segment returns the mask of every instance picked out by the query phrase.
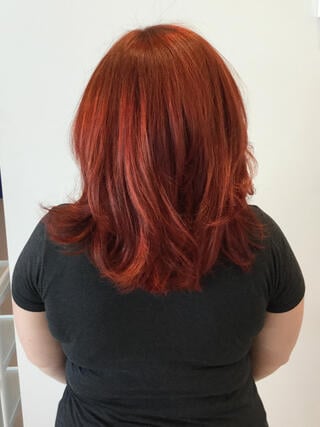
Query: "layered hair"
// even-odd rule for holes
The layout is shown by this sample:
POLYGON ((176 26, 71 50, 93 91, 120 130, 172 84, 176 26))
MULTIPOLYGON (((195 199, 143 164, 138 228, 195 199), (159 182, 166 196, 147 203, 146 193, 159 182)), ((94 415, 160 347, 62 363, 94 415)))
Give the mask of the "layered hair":
POLYGON ((256 255, 256 249, 261 249, 266 229, 246 200, 248 196, 254 194, 253 178, 256 173, 257 163, 248 140, 246 112, 240 91, 232 74, 232 68, 219 52, 199 34, 184 26, 175 24, 159 24, 129 31, 116 41, 97 65, 83 93, 72 125, 71 148, 81 172, 81 196, 68 203, 42 208, 48 211, 43 219, 49 237, 53 242, 63 245, 63 251, 70 255, 85 253, 98 270, 101 277, 109 279, 120 293, 129 293, 139 288, 154 294, 166 294, 172 290, 202 291, 201 277, 226 262, 237 265, 245 272, 251 271, 256 255))

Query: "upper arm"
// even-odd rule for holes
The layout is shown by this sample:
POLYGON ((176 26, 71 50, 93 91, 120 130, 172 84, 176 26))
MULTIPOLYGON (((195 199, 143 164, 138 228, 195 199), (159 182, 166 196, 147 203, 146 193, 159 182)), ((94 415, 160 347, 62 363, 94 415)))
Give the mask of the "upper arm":
POLYGON ((304 297, 294 308, 286 312, 276 313, 270 312, 266 312, 264 325, 261 331, 254 339, 251 351, 256 354, 263 354, 266 362, 273 365, 278 365, 286 363, 289 360, 291 352, 296 344, 300 331, 302 323, 304 311, 304 297))
POLYGON ((20 307, 12 299, 14 321, 18 336, 28 359, 35 365, 40 368, 46 368, 58 366, 64 360, 65 356, 60 344, 52 335, 49 329, 45 311, 37 312, 28 311, 20 307))
POLYGON ((34 364, 41 368, 53 367, 59 365, 64 356, 60 343, 51 335, 48 325, 45 308, 45 302, 43 296, 43 283, 42 279, 43 261, 43 256, 45 245, 45 237, 43 224, 39 221, 23 248, 18 258, 13 271, 12 278, 12 302, 14 322, 18 336, 28 359, 34 364))
POLYGON ((265 265, 267 265, 268 277, 267 283, 266 302, 264 325, 257 336, 253 340, 252 351, 258 360, 267 364, 278 365, 286 363, 289 359, 292 351, 297 341, 301 328, 304 310, 305 281, 300 265, 290 244, 287 238, 278 224, 265 212, 260 207, 257 211, 268 226, 270 233, 265 253, 265 265))

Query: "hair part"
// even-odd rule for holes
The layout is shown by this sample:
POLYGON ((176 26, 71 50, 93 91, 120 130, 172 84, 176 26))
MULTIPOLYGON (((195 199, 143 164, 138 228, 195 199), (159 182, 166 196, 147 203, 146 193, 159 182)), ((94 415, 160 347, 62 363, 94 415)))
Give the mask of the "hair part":
POLYGON ((238 265, 244 271, 250 271, 255 258, 255 248, 259 249, 266 230, 246 201, 246 196, 254 194, 253 179, 257 164, 248 141, 246 112, 239 89, 221 54, 199 34, 181 25, 159 24, 127 32, 111 47, 96 67, 85 89, 73 122, 71 144, 72 151, 81 171, 82 193, 78 200, 50 207, 40 206, 49 212, 43 219, 51 241, 69 246, 69 254, 85 253, 98 269, 101 277, 110 279, 121 293, 127 293, 139 288, 152 293, 166 294, 171 290, 201 291, 201 277, 225 260, 238 265))

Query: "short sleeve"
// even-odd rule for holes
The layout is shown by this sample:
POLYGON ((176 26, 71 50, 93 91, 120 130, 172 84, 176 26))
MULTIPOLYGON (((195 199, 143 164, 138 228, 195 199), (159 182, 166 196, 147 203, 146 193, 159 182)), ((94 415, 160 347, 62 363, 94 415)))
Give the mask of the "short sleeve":
POLYGON ((260 209, 269 224, 271 233, 270 237, 271 271, 272 282, 269 289, 269 300, 266 310, 270 312, 279 313, 288 311, 294 308, 303 299, 305 292, 305 283, 303 274, 300 266, 289 242, 279 225, 267 214, 260 209))
POLYGON ((36 312, 45 311, 45 306, 41 296, 41 281, 43 260, 44 238, 44 225, 40 220, 31 234, 20 254, 14 267, 12 278, 12 299, 23 309, 36 312))

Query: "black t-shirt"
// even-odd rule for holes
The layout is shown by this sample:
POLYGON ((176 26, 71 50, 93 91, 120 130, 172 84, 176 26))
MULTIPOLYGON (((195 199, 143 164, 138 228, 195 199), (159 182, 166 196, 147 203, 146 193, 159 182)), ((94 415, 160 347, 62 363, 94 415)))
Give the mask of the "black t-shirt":
POLYGON ((110 281, 100 278, 98 271, 84 254, 69 256, 61 253, 59 246, 48 239, 44 225, 40 220, 25 245, 16 263, 12 278, 12 295, 15 302, 24 309, 32 311, 45 311, 51 333, 61 344, 67 358, 66 369, 67 384, 57 410, 56 427, 123 426, 170 426, 259 427, 267 426, 266 412, 253 379, 249 352, 253 339, 263 327, 265 311, 280 313, 290 310, 300 302, 305 292, 304 278, 296 258, 284 234, 274 220, 258 206, 250 205, 268 226, 271 232, 264 249, 257 252, 257 257, 251 272, 246 274, 235 264, 220 266, 202 278, 203 293, 186 293, 175 291, 165 296, 153 295, 140 289, 122 296, 110 281))

